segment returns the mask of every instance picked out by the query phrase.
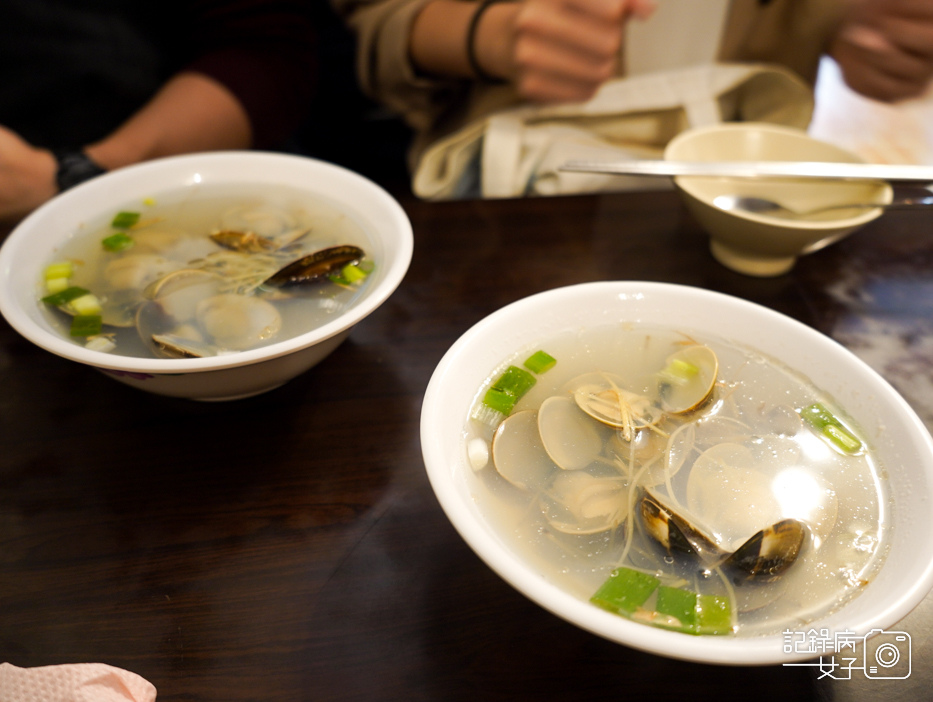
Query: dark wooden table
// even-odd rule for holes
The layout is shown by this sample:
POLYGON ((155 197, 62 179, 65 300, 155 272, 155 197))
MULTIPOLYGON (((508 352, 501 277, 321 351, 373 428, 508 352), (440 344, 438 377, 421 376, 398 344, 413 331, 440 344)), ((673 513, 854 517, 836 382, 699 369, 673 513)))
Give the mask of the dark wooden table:
POLYGON ((786 277, 756 279, 729 272, 710 258, 705 237, 671 191, 515 201, 427 203, 399 194, 414 224, 415 252, 410 271, 396 294, 321 365, 278 390, 251 399, 219 404, 187 402, 145 394, 36 348, 0 320, 0 660, 24 666, 96 661, 132 670, 157 685, 159 702, 295 702, 307 700, 569 700, 605 699, 906 700, 928 699, 933 676, 933 597, 898 626, 912 636, 912 676, 906 680, 822 679, 816 667, 726 668, 678 662, 632 650, 579 630, 527 601, 484 565, 459 538, 435 500, 424 471, 418 435, 422 395, 434 367, 450 344, 472 324, 506 303, 542 290, 585 281, 625 279, 675 282, 721 291, 770 306, 842 341, 889 379, 933 428, 933 227, 925 214, 893 212, 843 242, 803 259, 786 277))

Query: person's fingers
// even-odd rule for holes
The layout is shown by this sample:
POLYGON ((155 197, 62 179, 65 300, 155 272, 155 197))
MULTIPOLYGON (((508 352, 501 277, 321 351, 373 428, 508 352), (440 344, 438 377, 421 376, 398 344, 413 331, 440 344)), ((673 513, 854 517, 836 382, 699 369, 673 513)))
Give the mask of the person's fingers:
POLYGON ((591 98, 602 82, 591 82, 565 78, 561 76, 542 72, 524 74, 517 80, 516 87, 520 95, 533 102, 552 103, 581 102, 591 98))
POLYGON ((850 45, 845 47, 839 46, 832 55, 840 67, 846 84, 854 91, 869 98, 885 102, 893 102, 917 96, 926 88, 928 80, 911 76, 906 76, 884 70, 874 56, 866 57, 862 48, 850 45))
POLYGON ((893 101, 915 96, 921 92, 933 76, 933 61, 921 55, 904 50, 891 39, 890 35, 875 28, 862 25, 852 25, 842 32, 832 53, 842 69, 846 81, 851 88, 871 98, 887 101, 893 101))
POLYGON ((586 14, 568 7, 560 2, 547 1, 528 3, 520 10, 515 19, 516 42, 520 43, 525 38, 533 38, 540 43, 548 43, 564 49, 599 58, 617 55, 621 47, 624 29, 624 23, 620 20, 611 21, 595 15, 586 14))
POLYGON ((513 59, 516 69, 514 82, 520 94, 531 100, 545 102, 581 101, 590 98, 600 85, 614 76, 624 40, 625 24, 633 17, 647 17, 654 8, 654 0, 532 0, 524 4, 515 17, 513 59))

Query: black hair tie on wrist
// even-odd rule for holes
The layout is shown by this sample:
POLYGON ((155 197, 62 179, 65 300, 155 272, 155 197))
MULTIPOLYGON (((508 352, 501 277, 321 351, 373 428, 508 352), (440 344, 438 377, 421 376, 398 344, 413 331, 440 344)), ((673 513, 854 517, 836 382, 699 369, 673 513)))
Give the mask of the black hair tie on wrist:
POLYGON ((508 0, 481 0, 478 4, 478 6, 471 18, 466 35, 466 53, 469 66, 479 80, 488 83, 500 83, 505 81, 487 73, 479 64, 475 52, 475 43, 476 33, 480 18, 491 5, 508 0))

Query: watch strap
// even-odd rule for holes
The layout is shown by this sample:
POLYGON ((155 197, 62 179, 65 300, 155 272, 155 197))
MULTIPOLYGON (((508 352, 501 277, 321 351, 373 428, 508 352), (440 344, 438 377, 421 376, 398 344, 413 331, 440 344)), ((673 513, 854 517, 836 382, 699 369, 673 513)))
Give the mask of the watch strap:
POLYGON ((83 151, 77 150, 62 149, 52 151, 57 163, 56 182, 59 192, 62 192, 85 181, 105 173, 105 169, 94 161, 83 151))

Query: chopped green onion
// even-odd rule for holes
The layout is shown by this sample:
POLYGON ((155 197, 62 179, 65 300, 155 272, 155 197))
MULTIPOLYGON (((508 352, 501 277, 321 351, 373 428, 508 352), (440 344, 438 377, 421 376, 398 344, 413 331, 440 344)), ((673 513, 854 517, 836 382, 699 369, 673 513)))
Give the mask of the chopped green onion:
POLYGON ((670 618, 666 620, 661 619, 661 626, 691 632, 695 629, 696 619, 697 593, 682 589, 662 585, 658 590, 657 600, 655 607, 656 612, 670 618))
POLYGON ((52 306, 61 307, 72 301, 85 295, 89 294, 89 290, 76 286, 71 286, 59 292, 42 297, 41 301, 52 306))
POLYGON ((515 397, 508 393, 491 387, 484 396, 483 400, 483 404, 493 410, 503 415, 509 415, 517 401, 515 397))
POLYGON ((355 284, 365 279, 373 269, 369 266, 369 270, 364 269, 361 264, 350 263, 343 267, 339 273, 328 276, 329 280, 334 283, 339 285, 350 286, 355 284))
POLYGON ((122 211, 116 214, 111 222, 111 226, 116 229, 128 229, 134 226, 140 218, 140 213, 136 212, 122 211))
POLYGON ((615 613, 630 615, 643 605, 658 587, 660 582, 655 576, 628 568, 623 567, 613 570, 610 576, 590 599, 591 602, 602 608, 615 613))
POLYGON ((129 236, 122 232, 118 232, 102 239, 102 243, 104 249, 111 252, 116 252, 124 250, 133 246, 136 242, 129 236))
POLYGON ((696 630, 697 634, 707 634, 722 635, 731 633, 733 629, 732 614, 730 603, 728 598, 720 596, 708 595, 698 595, 697 600, 697 609, 696 630))
POLYGON ((676 385, 683 385, 699 373, 699 368, 693 364, 678 358, 673 358, 661 372, 660 375, 665 379, 676 385))
POLYGON ((507 416, 521 397, 536 384, 536 379, 529 372, 514 366, 509 366, 506 370, 491 386, 484 396, 483 403, 507 416))
POLYGON ((102 328, 102 319, 100 315, 78 315, 72 318, 70 332, 70 336, 75 337, 84 337, 93 336, 100 333, 102 328))
POLYGON ((492 407, 482 403, 478 403, 475 408, 471 418, 493 429, 495 429, 507 416, 492 407))
POLYGON ((815 403, 799 411, 801 417, 831 444, 843 453, 850 455, 858 453, 862 447, 862 442, 829 410, 821 403, 815 403))
POLYGON ((365 279, 369 274, 368 272, 359 267, 359 265, 352 264, 348 264, 342 271, 344 278, 350 282, 351 284, 365 279))
POLYGON ((651 574, 624 567, 616 569, 591 598, 591 602, 604 609, 653 626, 679 631, 690 634, 710 634, 719 635, 731 633, 733 629, 732 613, 729 598, 712 595, 698 595, 690 590, 660 585, 660 580, 651 574))
POLYGON ((60 278, 69 278, 73 273, 73 263, 70 261, 64 261, 51 264, 47 266, 44 272, 44 278, 48 280, 60 278))
POLYGON ((551 356, 542 350, 538 350, 524 361, 523 365, 531 371, 537 374, 541 374, 551 369, 558 362, 551 356))
POLYGON ((46 289, 47 293, 52 294, 60 292, 68 288, 70 284, 68 277, 59 277, 55 278, 50 278, 46 280, 46 289))
POLYGON ((101 313, 101 305, 99 299, 91 293, 88 293, 72 300, 68 303, 68 307, 78 316, 99 316, 101 313))

